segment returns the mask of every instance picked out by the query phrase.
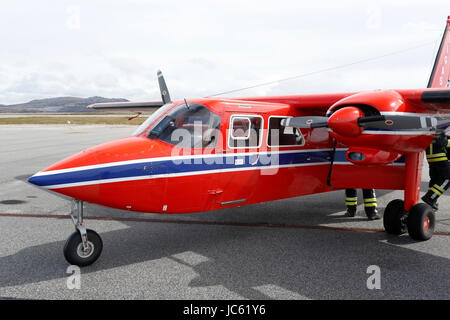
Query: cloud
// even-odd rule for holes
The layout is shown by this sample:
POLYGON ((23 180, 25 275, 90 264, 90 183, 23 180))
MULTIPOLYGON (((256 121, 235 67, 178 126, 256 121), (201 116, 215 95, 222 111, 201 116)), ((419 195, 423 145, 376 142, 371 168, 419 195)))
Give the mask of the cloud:
POLYGON ((37 98, 62 95, 122 97, 132 100, 160 99, 155 71, 162 69, 173 98, 204 96, 319 70, 385 54, 426 43, 426 46, 395 55, 333 71, 236 93, 236 95, 283 94, 367 89, 383 87, 421 87, 425 84, 450 7, 445 0, 428 3, 421 1, 370 1, 317 1, 306 3, 295 1, 242 1, 232 0, 224 2, 194 1, 188 2, 171 1, 77 1, 40 2, 6 1, 0 3, 0 37, 5 45, 0 54, 0 104, 18 103, 37 98))

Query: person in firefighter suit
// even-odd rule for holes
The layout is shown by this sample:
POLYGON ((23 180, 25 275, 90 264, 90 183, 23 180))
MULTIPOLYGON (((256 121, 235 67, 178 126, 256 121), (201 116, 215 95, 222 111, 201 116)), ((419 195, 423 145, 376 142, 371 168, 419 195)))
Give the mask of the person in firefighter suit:
POLYGON ((436 135, 432 142, 426 151, 426 158, 429 165, 429 173, 430 177, 429 188, 426 194, 422 198, 422 200, 436 210, 439 208, 437 202, 440 196, 449 188, 450 176, 450 167, 449 160, 447 155, 450 150, 449 140, 445 133, 443 132, 436 135))
MULTIPOLYGON (((377 210, 377 201, 375 191, 374 189, 363 189, 364 206, 365 212, 369 220, 376 220, 381 218, 377 210)), ((346 189, 345 192, 346 196, 345 201, 347 207, 346 216, 350 217, 354 217, 356 213, 357 205, 357 189, 346 189)))

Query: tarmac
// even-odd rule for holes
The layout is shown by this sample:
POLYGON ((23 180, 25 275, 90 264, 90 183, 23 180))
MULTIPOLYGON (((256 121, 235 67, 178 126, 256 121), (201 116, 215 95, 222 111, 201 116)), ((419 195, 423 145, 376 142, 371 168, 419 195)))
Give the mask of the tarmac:
MULTIPOLYGON (((0 131, 0 299, 296 299, 450 299, 450 197, 446 194, 440 199, 436 230, 432 239, 422 242, 412 240, 408 235, 394 236, 384 233, 382 221, 368 221, 360 205, 356 218, 345 217, 344 192, 340 190, 332 192, 222 210, 184 215, 144 214, 118 210, 87 204, 85 210, 87 227, 96 231, 101 235, 104 245, 103 252, 97 263, 81 269, 79 289, 67 285, 71 275, 67 272, 69 265, 63 257, 64 243, 74 229, 69 217, 70 199, 29 184, 27 178, 57 161, 93 145, 127 136, 136 128, 130 126, 74 125, 2 125, 0 131), (373 277, 372 266, 378 267, 380 277, 379 288, 369 289, 373 277)), ((403 191, 377 190, 380 213, 390 200, 403 197, 403 191)), ((428 183, 427 168, 425 163, 421 192, 426 192, 428 183)))

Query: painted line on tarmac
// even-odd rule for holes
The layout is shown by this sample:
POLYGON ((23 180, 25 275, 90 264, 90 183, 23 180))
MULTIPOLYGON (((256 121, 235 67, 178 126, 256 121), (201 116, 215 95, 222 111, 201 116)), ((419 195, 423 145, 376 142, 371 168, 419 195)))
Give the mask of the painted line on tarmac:
MULTIPOLYGON (((175 220, 156 219, 138 218, 104 217, 88 216, 83 218, 86 220, 112 221, 125 222, 135 222, 158 223, 184 224, 203 225, 226 226, 249 227, 263 227, 267 228, 290 229, 322 230, 341 231, 364 232, 370 233, 385 232, 383 229, 358 228, 348 227, 318 226, 298 225, 273 224, 267 223, 251 223, 229 222, 199 221, 175 220)), ((61 219, 70 219, 69 215, 50 215, 28 214, 0 213, 0 217, 38 218, 61 219)), ((450 236, 450 232, 435 232, 434 235, 443 236, 450 236)))

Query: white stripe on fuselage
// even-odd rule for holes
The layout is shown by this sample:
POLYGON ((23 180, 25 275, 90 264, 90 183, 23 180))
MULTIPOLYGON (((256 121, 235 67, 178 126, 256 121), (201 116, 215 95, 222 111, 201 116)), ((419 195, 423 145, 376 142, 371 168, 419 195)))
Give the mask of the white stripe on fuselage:
MULTIPOLYGON (((55 189, 73 187, 81 186, 94 185, 108 183, 122 182, 129 181, 157 179, 162 178, 167 178, 189 176, 229 172, 238 171, 265 170, 293 167, 309 166, 328 165, 331 163, 328 161, 323 161, 325 162, 317 163, 291 164, 286 165, 266 166, 244 167, 239 167, 224 169, 207 170, 177 173, 162 174, 142 176, 133 176, 121 178, 106 179, 98 180, 93 180, 81 182, 55 185, 41 186, 40 187, 48 189, 55 189)), ((352 163, 335 163, 338 164, 346 164, 348 165, 352 163)))
MULTIPOLYGON (((314 163, 307 163, 265 166, 261 166, 243 167, 237 166, 233 168, 195 171, 163 174, 132 176, 119 178, 92 180, 80 182, 52 185, 42 186, 42 188, 51 189, 56 189, 109 183, 144 180, 176 177, 191 176, 209 174, 233 172, 240 171, 263 170, 269 170, 294 167, 329 165, 331 160, 314 163)), ((188 159, 223 157, 234 157, 251 156, 265 154, 284 154, 295 153, 316 152, 331 151, 334 149, 329 148, 325 149, 315 149, 293 150, 270 152, 256 152, 229 154, 190 155, 186 156, 163 157, 124 161, 99 164, 100 165, 83 166, 64 169, 40 172, 33 176, 43 176, 81 171, 93 169, 113 167, 139 163, 167 161, 178 161, 188 159)), ((354 165, 350 162, 334 161, 334 165, 354 165)), ((403 166, 405 163, 393 163, 390 165, 399 166, 403 166)), ((341 151, 346 150, 349 148, 337 148, 336 151, 341 151)))
MULTIPOLYGON (((174 161, 179 161, 189 159, 209 158, 222 157, 235 157, 250 156, 268 154, 283 154, 296 153, 315 152, 332 151, 332 148, 328 148, 324 149, 314 149, 296 150, 274 151, 239 153, 213 154, 206 154, 178 156, 161 157, 141 159, 134 160, 130 160, 115 162, 104 163, 96 165, 90 165, 86 166, 74 167, 64 169, 45 171, 40 171, 33 176, 40 176, 57 174, 73 172, 85 170, 104 168, 109 167, 143 163, 152 162, 168 161, 170 160, 174 161)), ((347 148, 337 148, 336 151, 347 150, 347 148)))
MULTIPOLYGON (((293 167, 313 166, 326 165, 330 165, 330 161, 326 161, 319 163, 291 164, 287 165, 269 166, 245 167, 240 168, 240 167, 224 169, 207 170, 178 173, 165 174, 141 176, 134 176, 119 178, 86 181, 82 182, 63 184, 45 186, 41 186, 42 188, 51 189, 56 189, 91 185, 95 185, 109 183, 144 180, 189 176, 209 174, 233 172, 239 171, 264 170, 269 170, 286 168, 293 167)), ((354 165, 353 163, 349 162, 334 162, 333 165, 354 165)), ((396 166, 404 166, 404 163, 392 163, 389 165, 396 166)))

